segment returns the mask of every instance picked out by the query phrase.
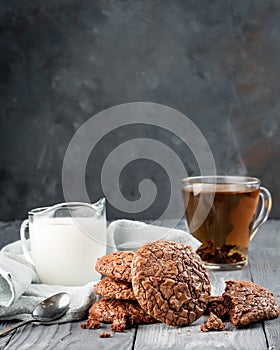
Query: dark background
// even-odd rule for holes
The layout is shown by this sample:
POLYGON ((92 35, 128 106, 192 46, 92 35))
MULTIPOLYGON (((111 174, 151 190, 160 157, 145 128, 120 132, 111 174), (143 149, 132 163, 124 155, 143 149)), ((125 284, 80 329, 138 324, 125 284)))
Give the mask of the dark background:
MULTIPOLYGON (((91 116, 109 107, 128 102, 149 101, 173 107, 192 119, 205 136, 214 154, 218 174, 247 174, 261 178, 263 184, 272 191, 274 204, 271 218, 280 218, 280 175, 279 170, 280 146, 280 4, 279 0, 199 1, 108 0, 28 1, 12 1, 0 1, 0 221, 26 218, 27 209, 62 202, 61 169, 66 148, 76 130, 91 116)), ((98 174, 108 150, 131 137, 154 137, 174 147, 184 163, 189 175, 198 173, 196 167, 189 159, 185 145, 173 141, 165 131, 156 132, 148 127, 139 126, 134 128, 128 127, 106 136, 87 168, 87 182, 92 201, 103 195, 100 183, 90 174, 98 174)), ((142 178, 150 177, 156 182, 160 191, 157 204, 144 214, 145 218, 154 218, 164 206, 169 193, 168 178, 154 162, 141 160, 124 169, 120 185, 125 196, 132 201, 140 194, 135 189, 142 178)), ((125 213, 108 206, 108 218, 126 217, 125 213)))

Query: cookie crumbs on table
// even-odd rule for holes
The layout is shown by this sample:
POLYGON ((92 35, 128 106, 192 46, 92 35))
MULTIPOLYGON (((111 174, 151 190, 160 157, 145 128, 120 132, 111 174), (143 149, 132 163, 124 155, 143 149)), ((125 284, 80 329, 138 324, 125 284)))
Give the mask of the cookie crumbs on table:
POLYGON ((211 312, 210 311, 210 315, 206 322, 200 326, 200 328, 202 332, 213 331, 219 331, 225 328, 225 324, 223 322, 218 316, 211 312))
POLYGON ((99 337, 102 338, 110 338, 111 336, 111 334, 107 332, 104 332, 100 334, 99 337))

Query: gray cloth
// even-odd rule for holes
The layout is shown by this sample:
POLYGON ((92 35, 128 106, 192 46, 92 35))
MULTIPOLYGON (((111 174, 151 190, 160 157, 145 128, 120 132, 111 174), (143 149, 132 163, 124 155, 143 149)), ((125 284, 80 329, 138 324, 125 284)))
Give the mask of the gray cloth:
POLYGON ((61 292, 67 292, 70 296, 70 307, 66 314, 60 319, 53 321, 53 323, 59 323, 73 321, 83 319, 86 315, 88 309, 96 299, 93 289, 94 282, 85 285, 81 287, 70 287, 54 285, 41 284, 35 269, 30 263, 25 260, 21 247, 21 242, 17 241, 4 247, 0 253, 0 320, 24 320, 29 319, 33 309, 40 302, 44 299, 54 294, 61 292))
MULTIPOLYGON (((24 320, 30 318, 33 309, 39 302, 48 297, 59 292, 67 292, 70 296, 70 307, 66 314, 60 319, 53 321, 53 323, 59 323, 80 320, 85 317, 89 308, 96 299, 93 289, 94 281, 82 287, 69 287, 54 285, 41 284, 35 269, 24 257, 22 250, 20 241, 17 241, 4 247, 0 252, 0 320, 24 320)), ((118 250, 135 250, 145 243, 159 239, 167 239, 182 242, 192 246, 195 250, 200 246, 200 242, 185 231, 145 224, 141 222, 122 220, 117 220, 109 225, 107 232, 107 253, 118 250)))
POLYGON ((107 230, 107 253, 109 253, 118 250, 137 250, 141 246, 147 242, 151 242, 160 239, 178 241, 191 246, 195 251, 200 245, 201 247, 201 242, 196 239, 192 235, 185 231, 173 228, 151 225, 141 222, 137 221, 125 220, 116 220, 110 224, 107 230))

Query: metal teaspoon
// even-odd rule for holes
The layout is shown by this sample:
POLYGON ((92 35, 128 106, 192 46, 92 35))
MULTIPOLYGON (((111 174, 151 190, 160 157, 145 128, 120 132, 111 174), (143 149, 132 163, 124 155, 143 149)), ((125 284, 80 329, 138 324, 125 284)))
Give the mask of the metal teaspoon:
POLYGON ((17 323, 0 330, 0 337, 21 326, 28 323, 33 322, 49 322, 53 320, 57 319, 64 315, 69 308, 70 298, 69 294, 63 292, 54 295, 42 301, 33 309, 32 314, 33 318, 23 321, 17 323))

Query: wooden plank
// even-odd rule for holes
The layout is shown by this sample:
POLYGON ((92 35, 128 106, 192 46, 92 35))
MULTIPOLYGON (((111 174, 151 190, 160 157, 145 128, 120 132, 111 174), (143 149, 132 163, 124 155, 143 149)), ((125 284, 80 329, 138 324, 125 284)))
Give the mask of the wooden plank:
MULTIPOLYGON (((280 252, 280 221, 271 221, 266 224, 261 232, 258 233, 255 239, 251 244, 250 257, 249 263, 253 281, 269 289, 275 294, 278 305, 280 305, 280 252)), ((269 349, 280 349, 280 316, 277 319, 264 321, 264 329, 269 349)))
POLYGON ((97 330, 83 329, 80 326, 81 322, 75 322, 71 323, 50 325, 46 326, 40 325, 39 326, 30 324, 23 327, 15 331, 10 341, 6 345, 4 337, 2 339, 3 347, 0 347, 1 350, 25 350, 29 349, 44 350, 56 349, 57 350, 76 350, 80 349, 84 350, 101 349, 110 349, 127 350, 132 349, 135 335, 135 329, 128 330, 123 333, 112 333, 110 330, 109 325, 105 325, 101 328, 97 330), (112 337, 102 339, 98 336, 103 332, 110 332, 112 337))
POLYGON ((250 257, 250 269, 252 276, 254 282, 263 286, 271 290, 275 295, 280 296, 280 267, 279 269, 280 263, 280 244, 278 247, 272 248, 259 247, 258 249, 254 250, 254 252, 250 257))
MULTIPOLYGON (((273 320, 268 320, 264 321, 264 329, 268 345, 268 349, 271 350, 279 350, 280 348, 280 321, 279 316, 277 319, 273 320)), ((278 304, 279 306, 279 302, 278 300, 278 304)))
POLYGON ((191 326, 176 328, 162 324, 154 325, 148 325, 138 326, 137 335, 134 350, 174 349, 178 350, 189 349, 201 350, 212 349, 261 350, 266 349, 266 343, 261 324, 255 324, 242 330, 234 327, 227 323, 226 328, 221 332, 212 332, 204 333, 200 331, 200 324, 205 321, 207 317, 203 316, 191 326))
POLYGON ((279 303, 280 295, 280 272, 279 268, 280 264, 280 220, 270 220, 263 226, 257 234, 250 246, 250 257, 249 261, 250 269, 252 276, 254 282, 264 286, 272 291, 275 295, 279 303))
POLYGON ((259 249, 260 247, 273 248, 276 246, 280 247, 280 220, 269 220, 261 227, 252 241, 250 247, 251 249, 255 249, 255 248, 259 249))

